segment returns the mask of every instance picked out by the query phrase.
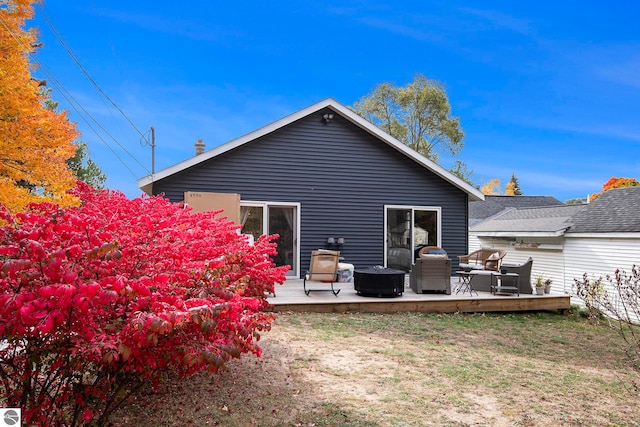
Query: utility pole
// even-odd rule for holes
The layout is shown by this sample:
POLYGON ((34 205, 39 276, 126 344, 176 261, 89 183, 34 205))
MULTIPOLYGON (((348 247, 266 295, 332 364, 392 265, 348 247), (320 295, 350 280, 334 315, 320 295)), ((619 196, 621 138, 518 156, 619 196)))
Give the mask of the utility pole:
POLYGON ((154 127, 150 127, 151 135, 151 144, 150 142, 152 154, 151 152, 151 172, 153 176, 155 169, 154 165, 155 161, 155 134, 154 127))

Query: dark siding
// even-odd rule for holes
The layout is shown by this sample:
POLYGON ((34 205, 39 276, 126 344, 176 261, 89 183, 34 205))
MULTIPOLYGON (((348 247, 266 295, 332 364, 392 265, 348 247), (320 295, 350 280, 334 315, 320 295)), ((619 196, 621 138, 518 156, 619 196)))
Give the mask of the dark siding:
POLYGON ((467 254, 467 194, 416 163, 337 114, 331 122, 325 125, 321 118, 325 110, 310 115, 274 132, 221 155, 159 181, 153 184, 155 194, 163 193, 173 201, 183 201, 184 191, 239 192, 242 200, 285 202, 297 202, 301 204, 301 240, 300 244, 302 273, 308 268, 310 251, 324 246, 328 236, 340 236, 346 239, 342 254, 346 260, 358 268, 383 264, 383 205, 407 205, 440 206, 442 210, 442 244, 457 265, 457 255, 467 254))

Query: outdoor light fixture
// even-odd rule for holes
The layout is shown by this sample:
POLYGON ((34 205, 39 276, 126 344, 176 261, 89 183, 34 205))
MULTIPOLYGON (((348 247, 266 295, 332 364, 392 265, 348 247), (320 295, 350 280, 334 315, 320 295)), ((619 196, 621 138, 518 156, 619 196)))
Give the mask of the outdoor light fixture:
POLYGON ((342 250, 343 247, 345 243, 345 238, 343 237, 328 237, 326 241, 326 247, 327 249, 338 250, 342 250))
POLYGON ((323 115, 323 120, 325 124, 326 124, 333 119, 334 116, 333 113, 327 113, 323 115))

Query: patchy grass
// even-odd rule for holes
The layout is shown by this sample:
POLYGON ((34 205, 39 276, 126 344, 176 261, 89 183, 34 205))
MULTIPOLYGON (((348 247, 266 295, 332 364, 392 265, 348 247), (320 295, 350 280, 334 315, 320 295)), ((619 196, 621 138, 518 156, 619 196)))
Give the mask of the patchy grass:
POLYGON ((149 391, 136 397, 132 406, 112 415, 112 426, 156 427, 181 425, 258 426, 453 426, 640 426, 640 376, 630 367, 623 341, 617 333, 603 325, 592 325, 579 316, 548 313, 504 314, 355 314, 279 314, 271 332, 263 335, 264 354, 261 358, 245 357, 230 364, 227 371, 219 375, 200 374, 192 378, 167 384, 156 392, 149 391))

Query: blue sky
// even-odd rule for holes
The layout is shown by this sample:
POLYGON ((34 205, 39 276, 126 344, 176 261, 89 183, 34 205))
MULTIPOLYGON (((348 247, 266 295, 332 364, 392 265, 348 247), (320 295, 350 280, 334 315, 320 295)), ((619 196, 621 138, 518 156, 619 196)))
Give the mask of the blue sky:
MULTIPOLYGON (((563 201, 597 192, 611 176, 640 177, 640 5, 632 1, 552 1, 530 2, 498 1, 338 1, 218 2, 194 0, 181 3, 165 1, 86 1, 45 0, 30 25, 39 28, 42 46, 35 58, 41 67, 37 74, 47 80, 55 98, 77 124, 93 158, 108 176, 107 186, 133 197, 140 195, 136 180, 151 172, 151 149, 140 142, 153 125, 156 137, 155 170, 161 170, 193 155, 196 139, 203 139, 208 150, 330 96, 345 105, 351 105, 383 81, 405 86, 417 72, 445 84, 454 115, 459 116, 467 141, 459 158, 467 163, 478 186, 498 177, 504 186, 514 172, 525 195, 552 195, 563 201), (74 61, 57 38, 76 56, 74 61), (95 85, 85 76, 78 64, 90 75, 95 85)), ((444 158, 443 165, 448 168, 453 160, 444 158)))

